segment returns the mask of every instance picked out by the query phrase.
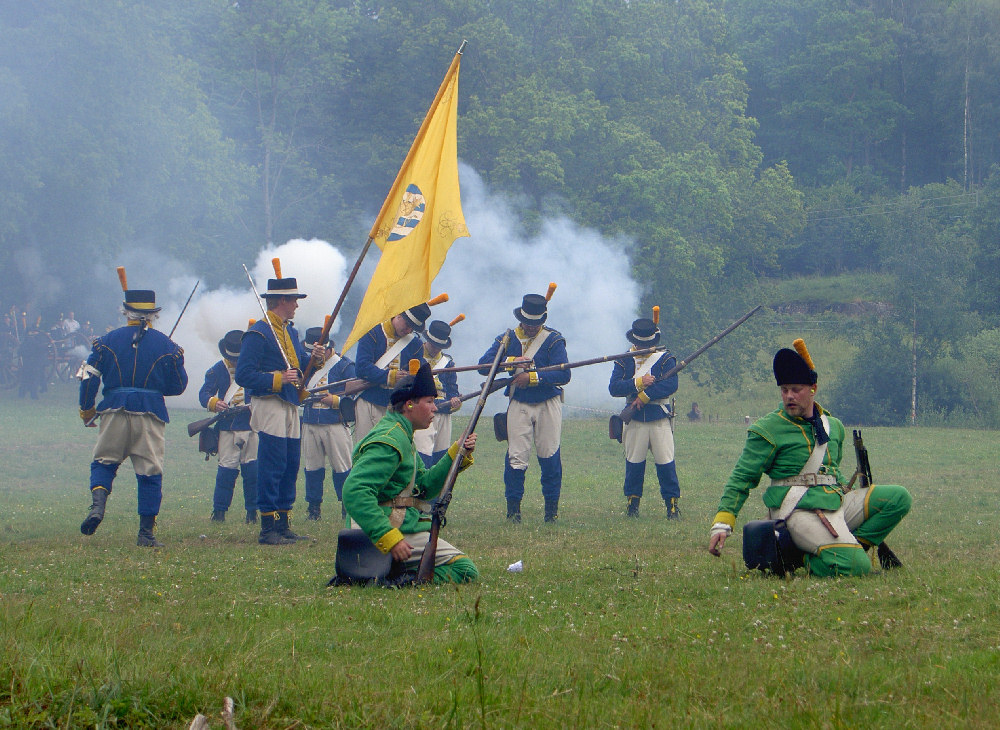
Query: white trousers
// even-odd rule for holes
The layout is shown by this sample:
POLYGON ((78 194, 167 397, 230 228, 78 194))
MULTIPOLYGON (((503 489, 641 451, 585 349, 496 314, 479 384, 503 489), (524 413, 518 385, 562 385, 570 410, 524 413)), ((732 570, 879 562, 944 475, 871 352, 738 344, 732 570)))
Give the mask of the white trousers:
MULTIPOLYGON (((823 514, 837 533, 837 537, 833 536, 815 512, 811 510, 794 509, 786 519, 788 529, 793 541, 802 551, 816 555, 820 548, 832 545, 859 545, 852 532, 864 521, 864 507, 868 489, 854 489, 846 494, 839 509, 834 511, 822 510, 823 514)), ((783 510, 769 510, 772 518, 783 510)))
POLYGON ((363 399, 359 398, 355 400, 355 428, 353 436, 355 446, 376 425, 387 412, 388 407, 377 406, 363 399))
POLYGON ((344 423, 328 424, 312 424, 304 423, 302 427, 302 440, 301 451, 304 470, 315 471, 325 467, 328 460, 332 471, 339 473, 351 470, 353 445, 350 432, 344 423))
POLYGON ((299 439, 301 434, 299 412, 298 407, 276 396, 253 396, 251 406, 251 429, 257 433, 263 433, 280 438, 299 439))
POLYGON ((633 463, 645 462, 647 453, 652 452, 653 459, 656 464, 666 464, 674 461, 675 452, 673 434, 670 425, 670 419, 665 418, 650 422, 631 421, 623 427, 623 445, 626 460, 633 463))
POLYGON ((241 431, 219 430, 218 465, 223 468, 234 469, 238 468, 243 464, 256 460, 257 456, 258 436, 254 431, 241 431))
POLYGON ((101 413, 98 439, 93 454, 93 459, 103 464, 119 464, 129 457, 136 474, 142 476, 162 475, 165 451, 165 423, 155 416, 147 413, 131 413, 120 409, 101 413))
POLYGON ((560 448, 562 412, 562 401, 558 396, 539 403, 524 403, 514 400, 510 401, 507 413, 508 457, 511 467, 516 470, 527 470, 533 442, 538 459, 552 457, 560 448))

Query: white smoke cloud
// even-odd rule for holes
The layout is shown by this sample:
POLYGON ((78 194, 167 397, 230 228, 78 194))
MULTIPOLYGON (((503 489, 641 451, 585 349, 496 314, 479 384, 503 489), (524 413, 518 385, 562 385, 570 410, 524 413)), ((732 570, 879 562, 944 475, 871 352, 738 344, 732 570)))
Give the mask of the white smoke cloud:
MULTIPOLYGON (((564 217, 544 221, 537 234, 525 235, 517 208, 502 196, 492 193, 473 169, 460 165, 463 207, 471 237, 456 240, 433 287, 432 296, 446 290, 451 300, 432 309, 432 318, 450 321, 463 312, 467 319, 454 327, 451 354, 458 366, 477 362, 498 334, 518 323, 512 314, 526 293, 545 294, 550 281, 557 283, 546 324, 565 335, 570 362, 626 351, 630 346, 623 335, 636 315, 640 287, 631 279, 626 240, 607 238, 564 217)), ((263 249, 249 270, 260 293, 274 274, 270 259, 280 257, 283 276, 296 277, 299 289, 306 294, 294 319, 301 335, 308 326, 320 326, 343 289, 349 265, 343 253, 326 241, 297 239, 263 249)), ((170 401, 182 407, 197 407, 197 393, 206 370, 219 359, 218 342, 230 329, 246 329, 249 319, 260 319, 262 314, 248 286, 240 290, 198 288, 173 338, 184 347, 190 383, 186 394, 170 401)), ((566 416, 592 415, 592 410, 618 411, 624 404, 609 397, 607 389, 612 363, 576 368, 565 391, 566 416)), ((168 333, 198 277, 179 273, 176 261, 153 266, 146 258, 144 278, 162 281, 164 271, 173 274, 165 291, 156 293, 163 308, 157 328, 168 333)), ((351 296, 360 298, 377 262, 379 251, 372 247, 352 287, 351 296)), ((356 312, 346 307, 332 329, 338 342, 349 332, 356 312)), ((458 374, 461 393, 476 390, 483 378, 475 372, 458 374)), ((507 407, 499 393, 488 402, 487 413, 507 407)), ((367 229, 359 225, 356 237, 362 241, 367 229)))
MULTIPOLYGON (((264 316, 247 282, 242 290, 219 289, 206 290, 199 286, 172 338, 184 348, 186 369, 189 376, 189 385, 184 395, 169 400, 178 406, 194 408, 199 407, 197 395, 207 369, 220 359, 218 344, 227 331, 235 329, 246 330, 250 319, 259 320, 264 316)), ((266 247, 258 253, 256 261, 247 267, 260 294, 267 290, 267 278, 275 278, 271 259, 279 257, 282 276, 296 278, 298 289, 308 296, 300 301, 295 320, 301 335, 307 326, 321 326, 325 315, 329 314, 346 281, 346 259, 340 251, 327 242, 317 239, 293 239, 284 244, 266 247)), ((156 294, 163 307, 157 328, 168 333, 197 280, 195 276, 184 275, 172 278, 164 295, 156 294)), ((340 320, 334 327, 334 331, 344 323, 340 320)))
MULTIPOLYGON (((512 313, 527 293, 545 294, 550 281, 558 286, 549 304, 546 324, 564 335, 570 362, 626 351, 630 345, 624 336, 636 315, 639 299, 638 285, 631 278, 625 240, 605 238, 598 232, 580 226, 564 217, 545 221, 536 235, 524 235, 518 214, 510 202, 491 192, 471 167, 460 166, 463 208, 471 237, 456 240, 434 284, 432 295, 447 290, 450 301, 432 308, 432 318, 450 321, 461 312, 468 318, 453 327, 451 353, 457 364, 476 363, 499 333, 518 324, 512 313)), ((611 363, 573 369, 571 382, 565 387, 566 416, 591 415, 586 409, 617 411, 625 404, 608 396, 611 363)), ((482 380, 482 375, 460 373, 460 392, 472 392, 482 380)), ((506 407, 502 397, 490 397, 490 411, 506 407)))

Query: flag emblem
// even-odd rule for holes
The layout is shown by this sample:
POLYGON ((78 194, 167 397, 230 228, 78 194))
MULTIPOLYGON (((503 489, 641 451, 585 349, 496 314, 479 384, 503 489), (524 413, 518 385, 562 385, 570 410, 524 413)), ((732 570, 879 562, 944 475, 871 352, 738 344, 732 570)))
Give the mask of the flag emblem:
POLYGON ((407 187, 402 197, 398 211, 397 221, 386 240, 390 242, 402 239, 412 232, 422 219, 426 208, 426 201, 419 187, 411 183, 407 187))

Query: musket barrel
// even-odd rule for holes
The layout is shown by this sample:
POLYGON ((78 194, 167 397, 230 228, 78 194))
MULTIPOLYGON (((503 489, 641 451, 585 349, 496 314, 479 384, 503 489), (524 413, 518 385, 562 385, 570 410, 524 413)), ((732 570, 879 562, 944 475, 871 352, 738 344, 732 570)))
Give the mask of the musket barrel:
POLYGON ((429 582, 433 577, 439 531, 451 499, 452 491, 459 470, 466 454, 465 442, 474 431, 498 371, 500 363, 506 353, 513 331, 508 329, 505 334, 491 366, 487 380, 484 384, 467 426, 459 442, 458 452, 450 467, 442 490, 432 511, 432 522, 429 539, 420 560, 416 580, 417 584, 429 582))
MULTIPOLYGON (((661 375, 656 379, 661 380, 671 377, 687 367, 687 365, 742 324, 760 309, 763 305, 757 305, 752 309, 715 336, 669 370, 661 375)), ((626 424, 630 422, 636 410, 630 403, 620 412, 619 417, 626 424)))
POLYGON ((293 369, 289 359, 283 348, 276 332, 273 324, 268 316, 266 309, 253 281, 252 277, 245 264, 242 264, 253 292, 260 308, 264 319, 267 323, 274 337, 276 344, 288 371, 293 369))

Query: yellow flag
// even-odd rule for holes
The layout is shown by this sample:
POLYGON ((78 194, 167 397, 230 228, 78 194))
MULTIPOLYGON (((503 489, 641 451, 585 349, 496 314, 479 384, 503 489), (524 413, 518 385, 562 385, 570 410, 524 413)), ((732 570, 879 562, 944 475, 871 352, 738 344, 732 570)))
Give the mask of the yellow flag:
POLYGON ((345 352, 374 326, 430 298, 431 285, 455 239, 469 235, 461 207, 457 155, 457 105, 459 68, 463 45, 456 54, 370 232, 370 237, 383 251, 366 292, 353 328, 344 345, 345 352))

